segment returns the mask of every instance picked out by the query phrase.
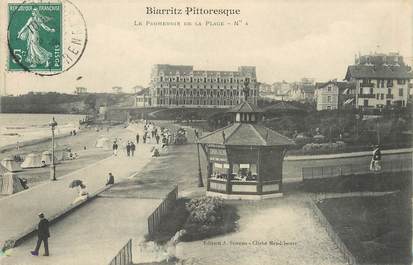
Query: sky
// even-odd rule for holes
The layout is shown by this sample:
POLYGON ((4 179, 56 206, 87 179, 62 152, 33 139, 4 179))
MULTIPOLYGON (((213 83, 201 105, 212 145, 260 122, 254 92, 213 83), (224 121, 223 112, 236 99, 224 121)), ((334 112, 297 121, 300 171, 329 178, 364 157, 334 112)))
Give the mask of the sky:
MULTIPOLYGON (((258 81, 268 83, 285 80, 296 81, 303 77, 314 78, 319 81, 334 79, 343 79, 348 65, 354 62, 355 54, 365 54, 377 52, 398 52, 405 57, 405 62, 412 65, 412 2, 405 0, 330 1, 324 0, 294 1, 276 0, 240 1, 228 0, 224 2, 216 0, 193 1, 174 1, 154 0, 150 1, 114 0, 71 0, 81 11, 87 23, 88 41, 85 51, 76 65, 68 71, 52 77, 42 77, 29 73, 7 71, 2 67, 1 83, 6 89, 7 93, 16 95, 34 91, 52 91, 73 93, 76 87, 86 87, 89 92, 109 92, 113 86, 120 86, 129 92, 135 85, 148 86, 152 64, 176 64, 193 65, 195 70, 236 70, 239 65, 251 65, 256 66, 258 81), (190 16, 182 15, 146 15, 146 6, 161 8, 195 6, 203 8, 226 8, 239 9, 241 14, 229 17, 209 15, 190 16), (135 26, 134 21, 180 21, 201 22, 203 26, 135 26), (205 21, 218 22, 232 22, 242 20, 243 26, 205 26, 205 21)), ((7 48, 3 40, 1 64, 6 65, 7 48)), ((5 16, 2 12, 2 40, 5 35, 5 16)))

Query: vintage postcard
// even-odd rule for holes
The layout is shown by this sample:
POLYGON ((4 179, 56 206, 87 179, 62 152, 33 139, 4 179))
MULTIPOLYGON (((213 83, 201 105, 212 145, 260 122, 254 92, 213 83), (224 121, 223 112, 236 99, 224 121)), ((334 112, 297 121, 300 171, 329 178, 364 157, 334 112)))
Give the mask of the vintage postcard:
POLYGON ((5 265, 133 265, 180 265, 367 264, 412 264, 413 60, 413 2, 406 0, 291 0, 230 0, 226 1, 164 0, 0 0, 0 264, 5 265))

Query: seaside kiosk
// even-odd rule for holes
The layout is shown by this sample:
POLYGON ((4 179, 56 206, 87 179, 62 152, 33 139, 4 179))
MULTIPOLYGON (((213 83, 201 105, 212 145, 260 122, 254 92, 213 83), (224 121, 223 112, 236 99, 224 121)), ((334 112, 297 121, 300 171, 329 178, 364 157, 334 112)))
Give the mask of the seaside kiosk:
POLYGON ((287 147, 295 144, 292 140, 258 123, 262 120, 262 112, 254 105, 248 102, 249 84, 248 78, 244 84, 244 92, 245 100, 240 104, 228 111, 233 114, 234 122, 230 125, 217 130, 204 136, 199 139, 199 143, 206 154, 207 162, 207 196, 214 196, 221 197, 225 199, 242 199, 255 200, 282 196, 282 166, 283 160, 287 147))

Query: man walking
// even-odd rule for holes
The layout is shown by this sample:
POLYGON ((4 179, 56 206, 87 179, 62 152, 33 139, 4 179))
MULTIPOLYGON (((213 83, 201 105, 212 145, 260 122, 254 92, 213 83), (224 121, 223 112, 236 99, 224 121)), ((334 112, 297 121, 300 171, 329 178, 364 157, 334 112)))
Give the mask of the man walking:
POLYGON ((34 251, 30 251, 33 256, 38 256, 39 251, 42 241, 44 246, 45 251, 44 256, 49 256, 48 242, 48 238, 50 237, 49 227, 49 223, 47 219, 45 218, 43 213, 39 213, 39 215, 38 215, 40 219, 38 226, 38 230, 37 235, 38 233, 38 238, 36 246, 34 251))
POLYGON ((134 156, 134 154, 136 147, 134 143, 132 141, 130 144, 130 148, 131 156, 134 156))
POLYGON ((112 150, 113 148, 113 153, 116 157, 117 155, 118 145, 116 141, 114 141, 113 143, 112 150))
POLYGON ((130 142, 128 141, 126 146, 127 156, 129 157, 130 156, 131 146, 130 142))
POLYGON ((136 135, 136 140, 137 144, 139 144, 139 140, 140 136, 138 132, 136 135))

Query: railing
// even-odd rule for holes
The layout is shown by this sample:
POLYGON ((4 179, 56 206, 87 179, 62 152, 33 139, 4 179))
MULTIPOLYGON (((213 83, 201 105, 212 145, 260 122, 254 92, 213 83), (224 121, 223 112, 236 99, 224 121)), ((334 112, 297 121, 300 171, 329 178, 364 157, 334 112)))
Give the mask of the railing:
POLYGON ((351 252, 350 252, 345 244, 334 230, 333 228, 327 219, 315 203, 310 197, 309 199, 309 204, 318 220, 324 228, 331 239, 336 245, 345 258, 348 264, 353 265, 357 265, 357 261, 356 259, 351 252))
POLYGON ((386 98, 389 99, 393 99, 394 97, 394 95, 392 94, 386 94, 386 98))
POLYGON ((118 253, 112 260, 109 264, 110 265, 131 265, 132 263, 132 239, 129 239, 129 240, 122 248, 118 253))
POLYGON ((374 98, 377 96, 374 94, 358 94, 358 97, 361 98, 374 98))
POLYGON ((363 87, 373 87, 376 85, 373 83, 360 83, 360 86, 363 87))
MULTIPOLYGON (((369 164, 346 164, 342 165, 329 166, 317 167, 306 167, 302 168, 302 176, 304 180, 309 179, 316 179, 336 177, 342 176, 353 175, 358 175, 362 174, 371 173, 369 164)), ((382 168, 380 171, 381 173, 390 172, 412 171, 412 159, 402 159, 400 160, 382 161, 382 168)))
POLYGON ((171 191, 170 191, 162 202, 148 218, 148 231, 149 235, 153 235, 153 233, 159 230, 159 226, 163 217, 168 213, 171 208, 175 203, 178 196, 178 186, 174 186, 176 187, 171 191))

